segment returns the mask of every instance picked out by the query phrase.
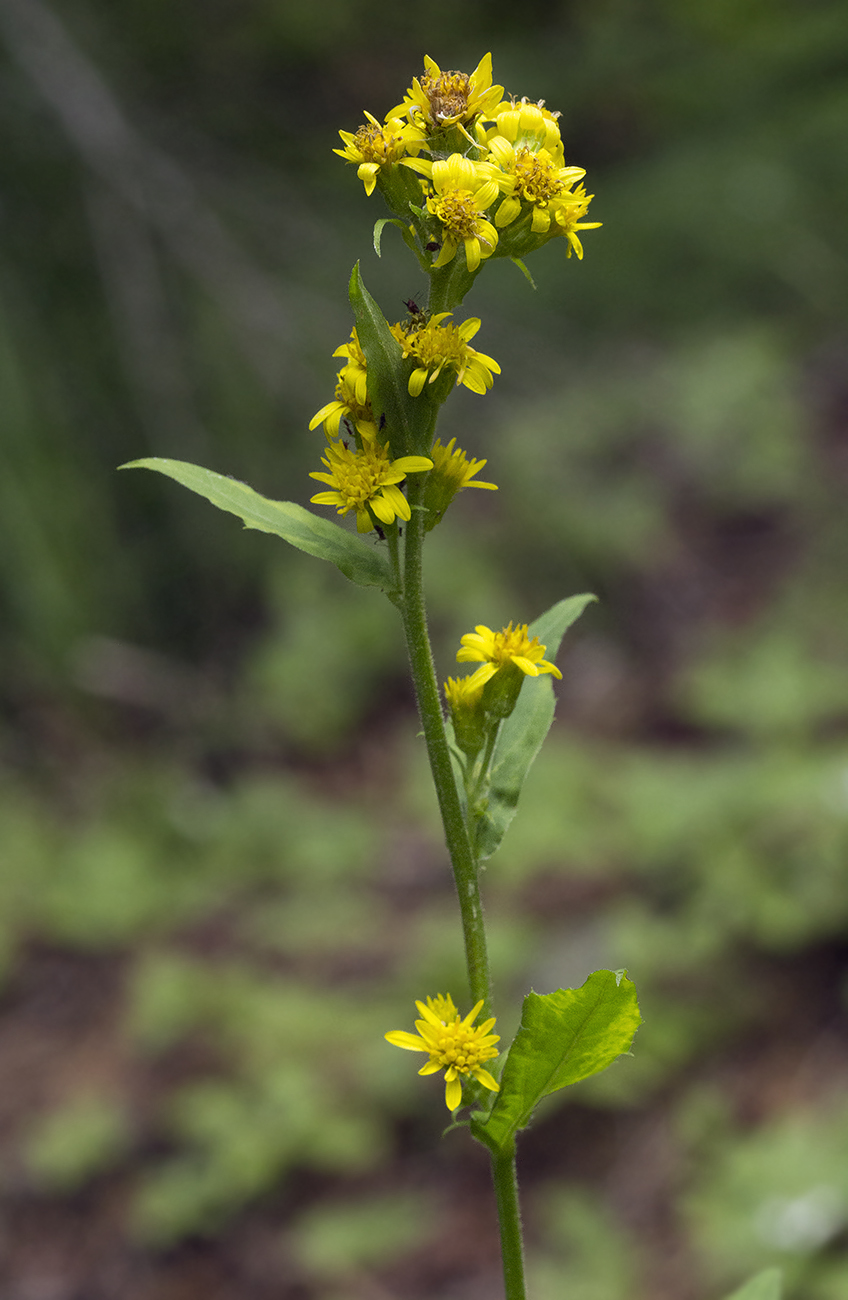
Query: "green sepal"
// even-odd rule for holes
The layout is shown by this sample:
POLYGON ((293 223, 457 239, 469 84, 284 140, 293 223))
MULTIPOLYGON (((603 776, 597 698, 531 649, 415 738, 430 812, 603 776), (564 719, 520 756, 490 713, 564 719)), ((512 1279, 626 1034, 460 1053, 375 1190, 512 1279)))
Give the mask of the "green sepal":
MULTIPOLYGON (((515 814, 521 790, 529 770, 542 745, 554 719, 555 705, 551 674, 534 678, 525 678, 514 711, 502 722, 493 753, 486 807, 473 829, 475 853, 481 861, 491 857, 499 846, 515 814)), ((579 617, 588 604, 597 599, 593 594, 581 594, 560 601, 529 626, 528 633, 546 647, 545 656, 548 661, 554 660, 566 631, 579 617)))
POLYGON ((628 1052, 641 1019, 634 986, 623 971, 601 971, 593 972, 579 989, 561 989, 543 996, 532 991, 525 997, 520 1028, 509 1050, 493 1108, 487 1117, 471 1116, 472 1134, 495 1152, 511 1151, 517 1131, 527 1126, 540 1099, 602 1071, 621 1055, 628 1052))
POLYGON ((758 1273, 730 1295, 725 1300, 781 1300, 782 1292, 782 1271, 776 1267, 770 1267, 758 1273))
POLYGON ((145 458, 122 465, 121 469, 146 468, 166 475, 209 501, 220 509, 238 516, 247 528, 277 535, 298 549, 333 564, 348 578, 359 585, 380 587, 391 597, 397 595, 388 560, 384 553, 333 522, 315 515, 296 503, 275 501, 264 497, 242 482, 186 462, 159 458, 145 458))
POLYGON ((417 398, 410 397, 408 383, 413 366, 409 359, 404 360, 401 347, 391 332, 387 321, 377 304, 364 285, 357 262, 351 274, 349 290, 350 300, 356 319, 357 334, 367 362, 367 389, 382 440, 388 438, 393 459, 408 455, 427 455, 430 449, 435 416, 434 408, 422 395, 417 398))

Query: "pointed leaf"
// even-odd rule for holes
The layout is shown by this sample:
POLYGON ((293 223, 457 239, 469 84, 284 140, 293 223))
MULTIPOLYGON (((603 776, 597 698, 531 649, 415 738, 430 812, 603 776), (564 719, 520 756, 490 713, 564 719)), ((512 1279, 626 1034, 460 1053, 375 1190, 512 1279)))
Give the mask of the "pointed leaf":
POLYGON ((220 509, 236 515, 243 520, 245 527, 277 535, 302 551, 333 563, 349 579, 363 586, 378 586, 391 595, 394 585, 388 560, 383 553, 333 522, 317 516, 295 503, 274 501, 264 497, 242 482, 185 462, 159 458, 147 458, 128 463, 119 468, 146 468, 164 474, 205 498, 220 509))
MULTIPOLYGON (((528 678, 523 685, 514 711, 502 724, 494 752, 487 809, 476 826, 475 846, 481 861, 489 858, 499 846, 515 814, 520 793, 528 772, 543 743, 554 718, 555 704, 551 675, 528 678)), ((538 636, 540 643, 546 646, 545 658, 551 662, 555 659, 565 632, 596 597, 590 594, 582 594, 560 601, 534 622, 528 629, 531 637, 538 636)))
POLYGON ((408 392, 408 381, 413 368, 410 360, 404 360, 401 347, 390 331, 389 324, 375 301, 363 284, 357 262, 350 277, 350 299, 355 315, 358 338, 367 361, 367 381, 368 393, 379 429, 386 431, 380 436, 388 438, 394 459, 407 454, 426 455, 430 448, 435 412, 432 403, 424 393, 413 399, 408 392))
POLYGON ((732 1293, 726 1300, 781 1300, 782 1290, 782 1274, 780 1268, 772 1267, 764 1270, 748 1280, 743 1286, 732 1293))
POLYGON ((563 989, 543 996, 531 991, 524 1000, 521 1024, 504 1066, 499 1094, 487 1119, 472 1119, 472 1132, 489 1146, 499 1150, 509 1150, 517 1131, 527 1125, 535 1107, 543 1097, 603 1070, 621 1054, 628 1052, 641 1020, 633 984, 622 971, 597 971, 578 989, 563 989))
POLYGON ((375 251, 378 257, 382 257, 381 248, 382 234, 387 225, 396 226, 400 231, 404 242, 416 256, 423 269, 427 269, 426 264, 420 254, 414 237, 406 223, 398 218, 381 218, 375 224, 373 232, 373 243, 375 251))

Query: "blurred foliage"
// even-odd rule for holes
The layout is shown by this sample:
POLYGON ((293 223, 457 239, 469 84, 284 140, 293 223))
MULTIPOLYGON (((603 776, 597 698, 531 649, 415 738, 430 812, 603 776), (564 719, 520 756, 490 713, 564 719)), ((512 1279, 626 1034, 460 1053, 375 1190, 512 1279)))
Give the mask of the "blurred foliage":
POLYGON ((483 457, 500 493, 463 495, 429 543, 433 631, 443 676, 467 627, 528 618, 575 590, 599 593, 562 659, 559 720, 485 883, 503 1035, 514 1033, 522 993, 578 984, 597 966, 628 966, 646 1016, 634 1056, 544 1111, 538 1147, 527 1136, 530 1238, 538 1295, 631 1300, 681 1290, 707 1300, 773 1262, 786 1268, 786 1300, 841 1300, 847 1285, 844 1107, 832 1103, 848 1071, 844 1005, 848 811, 844 259, 848 17, 838 0, 552 3, 391 6, 379 0, 174 7, 151 0, 1 0, 0 378, 4 472, 0 478, 0 957, 8 1016, 26 1013, 26 974, 44 949, 113 964, 117 1026, 108 1042, 135 1081, 78 1077, 71 1052, 21 1120, 17 1155, 33 1198, 124 1180, 129 1232, 150 1249, 226 1232, 248 1206, 271 1206, 298 1297, 366 1296, 368 1274, 425 1280, 428 1295, 465 1296, 458 1256, 444 1249, 444 1273, 427 1273, 456 1217, 443 1164, 419 1156, 444 1120, 442 1098, 381 1041, 423 990, 463 988, 462 952, 392 609, 329 570, 239 526, 153 476, 114 474, 116 464, 145 454, 190 459, 305 504, 321 440, 306 425, 333 390, 332 352, 351 328, 344 287, 357 256, 387 314, 423 287, 388 236, 381 262, 369 250, 376 208, 331 150, 338 131, 394 104, 427 51, 444 66, 469 68, 491 47, 497 80, 561 110, 568 155, 587 168, 599 221, 580 264, 548 248, 533 267, 537 293, 507 264, 489 268, 470 300, 484 349, 505 365, 493 394, 452 398, 442 433, 483 457), (401 1155, 417 1173, 397 1182, 401 1155))

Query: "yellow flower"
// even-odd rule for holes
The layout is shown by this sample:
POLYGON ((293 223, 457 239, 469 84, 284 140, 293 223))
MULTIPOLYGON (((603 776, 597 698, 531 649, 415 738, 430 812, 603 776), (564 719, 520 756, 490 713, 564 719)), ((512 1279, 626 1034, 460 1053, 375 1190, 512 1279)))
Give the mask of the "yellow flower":
POLYGON ((500 374, 500 366, 493 359, 469 346, 467 342, 477 334, 481 323, 479 318, 470 318, 459 326, 443 324, 453 313, 443 311, 420 323, 400 324, 391 327, 393 334, 401 345, 404 358, 411 357, 419 363, 409 376, 408 389, 411 396, 419 396, 427 382, 434 383, 445 369, 456 372, 456 382, 479 394, 484 394, 493 384, 493 373, 500 374))
POLYGON ((367 360, 359 342, 355 325, 351 331, 351 337, 349 342, 341 345, 332 353, 333 357, 344 357, 348 360, 340 373, 339 377, 344 376, 348 382, 354 386, 357 402, 364 404, 367 400, 367 360))
POLYGON ((562 674, 557 667, 543 658, 546 647, 539 643, 538 636, 530 639, 527 625, 517 625, 514 629, 511 623, 498 633, 483 625, 477 625, 474 632, 461 637, 461 647, 457 654, 457 662, 481 662, 482 666, 473 673, 470 679, 475 685, 482 686, 501 670, 513 665, 527 676, 536 677, 541 674, 549 673, 561 680, 562 674))
POLYGON ((562 166, 546 149, 534 151, 523 145, 518 148, 502 137, 496 136, 489 142, 490 154, 496 161, 502 176, 500 186, 506 196, 498 208, 494 218, 499 229, 511 223, 520 213, 523 201, 533 206, 532 227, 534 233, 545 233, 551 225, 550 207, 564 196, 569 197, 570 186, 586 174, 583 168, 562 166))
POLYGON ((492 58, 490 52, 481 59, 473 74, 451 71, 443 72, 429 56, 424 56, 425 72, 421 78, 415 78, 402 103, 387 113, 387 120, 404 114, 412 122, 431 131, 469 122, 479 115, 490 116, 503 95, 503 86, 492 86, 492 58))
POLYGON ((338 374, 334 401, 326 404, 314 415, 309 425, 310 431, 323 424, 328 439, 337 437, 342 419, 348 421, 362 437, 376 437, 377 428, 367 390, 367 363, 354 326, 349 342, 341 345, 334 351, 333 356, 346 358, 346 363, 338 374))
POLYGON ((588 229, 599 228, 602 223, 596 222, 581 222, 580 218, 586 214, 592 195, 587 195, 583 186, 579 186, 574 193, 560 198, 553 206, 553 219, 550 232, 553 236, 564 236, 568 242, 568 256, 575 252, 580 260, 583 256, 582 244, 576 232, 588 229))
POLYGON ((503 137, 517 147, 524 146, 532 150, 545 149, 552 155, 562 154, 562 143, 558 124, 559 112, 552 112, 544 107, 544 100, 537 103, 528 102, 525 96, 520 102, 506 102, 498 105, 494 112, 495 125, 483 133, 478 129, 478 138, 486 141, 497 136, 503 137))
POLYGON ((418 1036, 401 1030, 385 1033, 387 1042, 407 1050, 425 1052, 430 1058, 418 1072, 427 1076, 445 1068, 446 1104, 451 1113, 460 1106, 462 1099, 462 1078, 471 1076, 490 1091, 499 1091, 499 1085, 482 1063, 497 1056, 499 1051, 493 1045, 501 1039, 490 1032, 495 1023, 494 1017, 475 1027, 473 1022, 484 1004, 481 999, 463 1020, 449 996, 437 995, 426 1002, 416 1001, 416 1006, 423 1019, 415 1021, 418 1036))
POLYGON ((352 509, 356 510, 358 531, 364 533, 375 527, 373 515, 381 524, 390 525, 398 518, 409 521, 411 514, 409 504, 397 485, 402 482, 407 473, 430 470, 433 462, 426 457, 406 456, 391 462, 387 446, 380 445, 375 438, 364 438, 362 449, 352 449, 345 444, 330 444, 322 461, 329 472, 311 472, 310 477, 328 484, 332 490, 319 493, 310 498, 312 503, 334 505, 340 515, 345 515, 352 509))
POLYGON ((434 192, 426 200, 427 208, 443 225, 443 241, 441 251, 432 266, 441 267, 453 259, 460 244, 464 245, 468 270, 475 271, 483 258, 491 256, 497 246, 498 233, 484 215, 499 193, 498 182, 491 178, 491 168, 454 153, 446 159, 429 160, 412 158, 404 160, 405 165, 419 172, 431 181, 434 192))
POLYGON ((483 685, 474 681, 475 673, 461 678, 448 678, 444 685, 445 698, 452 714, 476 708, 480 701, 483 685))
POLYGON ((373 193, 381 167, 396 163, 407 154, 416 154, 425 144, 425 137, 422 131, 411 122, 405 122, 397 116, 389 116, 384 127, 370 113, 365 112, 368 124, 359 127, 356 133, 338 131, 346 147, 332 150, 348 162, 358 164, 357 176, 363 183, 368 197, 373 193))
POLYGON ((377 428, 370 402, 366 399, 364 403, 357 401, 356 384, 343 371, 339 373, 335 394, 335 400, 322 407, 313 417, 308 428, 312 430, 323 424, 328 439, 337 437, 342 419, 350 423, 363 438, 376 438, 377 428))
POLYGON ((469 459, 463 450, 455 447, 455 438, 444 448, 438 438, 430 453, 435 467, 427 480, 423 505, 428 512, 426 526, 428 531, 440 521, 445 511, 457 493, 467 487, 498 490, 494 483, 473 480, 475 475, 486 465, 486 460, 469 459))

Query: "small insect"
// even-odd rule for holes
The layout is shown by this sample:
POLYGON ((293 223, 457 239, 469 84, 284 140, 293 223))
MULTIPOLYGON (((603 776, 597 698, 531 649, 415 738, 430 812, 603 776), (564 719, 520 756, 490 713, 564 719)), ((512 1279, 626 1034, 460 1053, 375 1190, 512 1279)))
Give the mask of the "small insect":
POLYGON ((403 302, 412 318, 422 317, 426 314, 414 298, 404 299, 403 302))
POLYGON ((442 244, 437 240, 430 240, 425 245, 425 250, 432 253, 440 251, 442 244))

